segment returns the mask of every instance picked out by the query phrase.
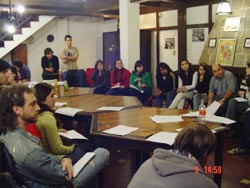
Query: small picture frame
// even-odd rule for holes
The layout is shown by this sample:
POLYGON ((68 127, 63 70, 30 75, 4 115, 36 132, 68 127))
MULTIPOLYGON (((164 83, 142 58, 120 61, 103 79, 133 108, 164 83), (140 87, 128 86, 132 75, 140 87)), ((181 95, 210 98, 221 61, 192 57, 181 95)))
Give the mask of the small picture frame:
POLYGON ((250 38, 245 38, 244 47, 245 48, 250 48, 250 38))
POLYGON ((217 39, 215 38, 210 38, 209 41, 208 46, 209 48, 213 48, 216 47, 217 39))

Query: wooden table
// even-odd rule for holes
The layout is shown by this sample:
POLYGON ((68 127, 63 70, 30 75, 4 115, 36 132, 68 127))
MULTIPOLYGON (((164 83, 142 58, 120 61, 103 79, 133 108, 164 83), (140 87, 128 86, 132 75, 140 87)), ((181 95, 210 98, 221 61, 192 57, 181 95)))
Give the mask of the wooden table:
POLYGON ((67 97, 82 95, 89 94, 93 93, 93 88, 87 87, 69 87, 68 90, 64 91, 64 87, 63 89, 64 86, 59 86, 58 89, 58 98, 67 97), (62 89, 59 88, 62 87, 62 89))
MULTIPOLYGON (((159 115, 180 115, 189 112, 184 110, 178 110, 162 108, 148 107, 149 108, 143 107, 142 108, 130 109, 118 112, 105 112, 93 115, 92 125, 90 134, 93 135, 94 141, 97 145, 112 147, 121 149, 122 148, 131 149, 146 152, 144 151, 150 152, 159 147, 169 149, 170 145, 151 142, 144 140, 149 136, 156 133, 161 131, 170 132, 176 132, 177 128, 191 127, 197 124, 197 122, 194 122, 192 118, 182 118, 185 120, 181 122, 171 123, 161 123, 163 124, 154 123, 150 118, 150 116, 159 115), (107 129, 118 125, 119 124, 128 126, 139 127, 139 130, 135 131, 128 135, 124 136, 116 136, 107 134, 100 132, 107 129)), ((222 166, 223 158, 223 151, 224 133, 228 128, 224 128, 216 133, 218 144, 215 153, 215 159, 214 166, 222 166)), ((214 180, 220 188, 221 182, 221 174, 214 174, 214 180)), ((207 123, 206 125, 211 129, 218 127, 220 125, 213 123, 207 123)))
POLYGON ((94 113, 99 112, 101 112, 96 109, 105 106, 110 106, 119 107, 123 106, 127 108, 141 107, 142 105, 140 101, 135 97, 123 96, 113 96, 109 95, 93 94, 86 94, 86 95, 67 97, 63 97, 58 99, 57 101, 60 102, 67 102, 67 106, 77 108, 83 109, 83 111, 77 113, 77 115, 91 115, 94 113))

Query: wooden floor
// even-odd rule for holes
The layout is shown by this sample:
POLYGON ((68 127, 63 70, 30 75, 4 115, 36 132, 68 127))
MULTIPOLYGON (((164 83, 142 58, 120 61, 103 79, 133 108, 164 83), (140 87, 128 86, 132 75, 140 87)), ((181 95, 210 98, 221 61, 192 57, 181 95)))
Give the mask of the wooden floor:
MULTIPOLYGON (((240 155, 236 155, 228 154, 226 151, 238 145, 237 144, 238 138, 236 137, 229 138, 225 138, 224 153, 223 179, 222 180, 222 188, 250 188, 250 184, 245 184, 240 182, 241 180, 246 179, 250 181, 250 154, 240 155)), ((131 155, 129 151, 110 150, 111 154, 111 158, 109 166, 104 170, 105 177, 104 178, 104 188, 126 188, 128 184, 134 173, 132 167, 131 159, 131 155)), ((209 165, 212 164, 211 160, 208 161, 209 165)))

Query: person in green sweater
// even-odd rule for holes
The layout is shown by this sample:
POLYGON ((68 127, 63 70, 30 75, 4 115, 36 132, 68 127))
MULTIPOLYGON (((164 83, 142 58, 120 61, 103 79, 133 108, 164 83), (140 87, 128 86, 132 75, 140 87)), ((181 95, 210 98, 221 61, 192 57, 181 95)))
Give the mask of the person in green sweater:
POLYGON ((135 96, 143 103, 151 96, 152 92, 152 82, 150 73, 149 73, 144 70, 144 66, 142 61, 141 60, 137 60, 134 67, 134 70, 130 76, 130 94, 131 96, 135 96))
POLYGON ((78 145, 74 144, 73 144, 69 146, 64 145, 59 135, 58 131, 59 131, 58 127, 62 127, 62 123, 54 114, 53 110, 52 110, 55 105, 56 99, 53 88, 52 86, 46 83, 39 83, 35 85, 35 95, 37 99, 39 105, 41 109, 39 113, 39 115, 36 124, 37 127, 41 133, 42 138, 41 142, 43 147, 48 153, 56 155, 66 155, 70 158, 72 159, 72 163, 75 164, 87 151, 91 151, 92 149, 90 144, 88 143, 83 143, 78 145))

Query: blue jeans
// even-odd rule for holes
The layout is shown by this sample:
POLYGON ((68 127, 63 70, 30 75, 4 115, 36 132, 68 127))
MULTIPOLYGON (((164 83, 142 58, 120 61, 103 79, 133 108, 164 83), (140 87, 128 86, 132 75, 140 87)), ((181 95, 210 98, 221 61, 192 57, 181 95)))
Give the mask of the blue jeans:
POLYGON ((94 158, 91 160, 94 162, 89 162, 81 171, 78 175, 78 176, 73 179, 73 184, 75 188, 80 188, 84 187, 89 188, 98 188, 98 180, 97 176, 100 171, 107 165, 109 161, 110 155, 109 151, 103 148, 98 148, 93 152, 96 154, 94 158))
POLYGON ((156 106, 158 107, 162 107, 162 102, 164 98, 166 101, 166 108, 168 108, 172 102, 176 94, 176 91, 170 91, 168 92, 167 92, 164 94, 160 96, 156 97, 156 106))
POLYGON ((208 100, 208 96, 207 95, 203 96, 201 96, 201 93, 196 93, 195 95, 194 93, 193 100, 193 110, 195 111, 199 110, 200 102, 201 99, 204 99, 204 103, 207 104, 208 100))

